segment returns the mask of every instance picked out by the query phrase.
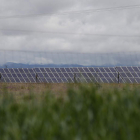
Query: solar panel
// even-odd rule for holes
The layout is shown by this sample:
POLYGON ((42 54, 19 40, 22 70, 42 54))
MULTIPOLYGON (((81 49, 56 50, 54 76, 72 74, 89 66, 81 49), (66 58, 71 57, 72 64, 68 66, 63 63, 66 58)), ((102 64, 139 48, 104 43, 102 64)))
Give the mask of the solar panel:
POLYGON ((2 69, 0 69, 0 73, 4 73, 6 72, 2 69))
POLYGON ((24 78, 26 83, 30 83, 31 81, 30 82, 29 78, 24 78))
POLYGON ((29 73, 34 73, 36 72, 32 69, 28 69, 29 73))
POLYGON ((23 76, 19 73, 17 73, 17 77, 19 77, 19 78, 23 76))
POLYGON ((61 80, 64 82, 62 83, 67 83, 69 79, 65 78, 61 78, 61 80))
POLYGON ((43 77, 48 77, 50 76, 46 73, 41 73, 45 76, 43 77))
POLYGON ((139 72, 140 70, 139 71, 138 67, 133 67, 133 68, 135 72, 139 72))
POLYGON ((16 73, 20 73, 18 69, 14 69, 15 74, 16 73))
POLYGON ((22 83, 24 83, 25 82, 24 78, 19 78, 22 83))
POLYGON ((3 79, 6 79, 5 82, 11 82, 15 83, 13 82, 19 83, 20 82, 25 83, 26 82, 30 82, 30 80, 26 77, 29 77, 27 76, 32 77, 32 75, 28 73, 27 73, 26 75, 26 71, 27 72, 29 72, 27 68, 25 69, 21 69, 23 68, 19 69, 15 68, 17 69, 4 69, 5 73, 6 74, 2 74, 3 79), (28 76, 27 75, 27 74, 29 74, 28 76), (26 78, 26 81, 25 79, 26 78))
POLYGON ((20 73, 24 73, 24 70, 21 68, 18 69, 20 73))
POLYGON ((43 73, 37 73, 39 77, 44 77, 43 73))
POLYGON ((72 73, 68 73, 69 77, 74 77, 74 74, 72 73))
POLYGON ((33 77, 36 77, 36 74, 35 73, 31 73, 32 78, 33 77))
POLYGON ((34 68, 34 69, 36 73, 40 72, 42 71, 38 68, 34 68))
POLYGON ((109 77, 108 73, 103 73, 104 77, 108 78, 109 77))
POLYGON ((60 79, 62 78, 57 78, 58 83, 62 83, 64 82, 60 79))
POLYGON ((126 72, 128 71, 127 67, 121 67, 125 73, 126 72))
POLYGON ((133 77, 131 73, 126 72, 127 77, 129 77, 129 78, 133 77))
POLYGON ((85 72, 84 69, 85 68, 78 68, 78 70, 81 74, 81 72, 85 72))
POLYGON ((66 73, 63 73, 64 77, 68 78, 70 76, 66 73))
POLYGON ((83 68, 85 72, 89 72, 91 71, 87 68, 83 68))
POLYGON ((104 68, 100 68, 101 73, 102 72, 105 72, 105 69, 104 68))
POLYGON ((9 69, 10 73, 15 73, 14 70, 15 69, 9 69))
POLYGON ((6 68, 4 69, 5 73, 10 73, 10 71, 6 68))
POLYGON ((122 76, 123 77, 127 77, 126 73, 123 72, 119 74, 122 76))
POLYGON ((13 74, 8 73, 7 72, 7 76, 10 78, 14 77, 11 75, 13 74))
POLYGON ((5 82, 10 83, 11 82, 9 78, 5 78, 5 82))
POLYGON ((65 68, 65 69, 67 73, 71 72, 70 68, 65 68))
POLYGON ((115 83, 114 79, 115 80, 116 79, 110 78, 106 78, 109 84, 110 83, 115 83))
POLYGON ((55 69, 57 73, 61 72, 60 68, 55 68, 55 69))
POLYGON ((49 77, 53 77, 54 79, 54 77, 53 73, 48 73, 49 77))
POLYGON ((42 81, 43 83, 42 78, 38 77, 35 81, 38 83, 42 83, 42 81))
POLYGON ((73 68, 68 68, 72 71, 70 72, 74 72, 73 68))
POLYGON ((93 77, 96 77, 94 78, 98 77, 97 73, 93 72, 95 73, 92 73, 93 77))
POLYGON ((56 78, 52 78, 52 82, 54 83, 58 83, 57 79, 56 78))
POLYGON ((133 83, 137 83, 136 79, 134 78, 130 78, 131 82, 133 83))
POLYGON ((2 78, 3 77, 7 78, 8 77, 7 74, 2 74, 2 78))
POLYGON ((45 68, 46 72, 51 72, 49 68, 45 68))
POLYGON ((2 78, 0 81, 0 83, 6 82, 4 81, 6 80, 2 78))
POLYGON ((138 67, 139 73, 140 71, 140 67, 138 67))
POLYGON ((110 72, 112 71, 108 68, 104 68, 105 72, 110 72))
POLYGON ((46 72, 44 68, 40 68, 40 70, 43 74, 44 73, 46 72))
POLYGON ((58 73, 59 77, 64 77, 63 73, 58 73))
POLYGON ((42 77, 39 79, 44 83, 48 83, 47 79, 42 77))
POLYGON ((95 72, 96 71, 92 68, 89 68, 90 73, 91 72, 95 72))
POLYGON ((89 78, 87 78, 82 81, 80 82, 84 82, 89 83, 94 82, 89 78))
POLYGON ((78 68, 73 68, 74 72, 77 73, 79 72, 78 68))
POLYGON ((27 73, 29 73, 28 68, 24 68, 24 72, 27 73))
MULTIPOLYGON (((31 77, 33 76, 29 73, 25 74, 28 76, 26 77, 31 77)), ((18 75, 21 77, 23 76, 20 74, 16 74, 18 75), (21 75, 22 76, 20 76, 20 75, 21 75)))
POLYGON ((121 83, 122 81, 122 79, 121 78, 117 79, 119 78, 112 78, 114 84, 115 83, 119 83, 117 82, 121 83))
POLYGON ((86 78, 88 77, 87 73, 82 73, 82 76, 86 78))
POLYGON ((27 75, 26 74, 22 74, 23 79, 24 78, 27 78, 27 75))
POLYGON ((16 82, 14 78, 10 78, 10 80, 13 84, 14 83, 16 82))
POLYGON ((138 77, 138 75, 134 72, 131 73, 133 77, 138 77))
POLYGON ((53 73, 56 78, 58 78, 59 77, 58 73, 53 73))
POLYGON ((131 78, 123 78, 126 84, 127 83, 131 83, 133 82, 129 79, 131 78))
POLYGON ((32 82, 30 83, 35 83, 37 81, 33 78, 29 77, 29 80, 32 82))
POLYGON ((48 83, 53 83, 51 78, 47 78, 48 83))
POLYGON ((119 72, 124 72, 122 68, 120 67, 116 67, 116 70, 119 72))
POLYGON ((52 73, 56 72, 55 68, 50 68, 50 70, 52 73))
POLYGON ((137 77, 140 77, 140 73, 138 72, 135 73, 139 76, 137 77))
MULTIPOLYGON (((125 83, 124 79, 122 78, 120 78, 119 81, 119 83, 125 83)), ((117 82, 118 82, 118 81, 117 80, 117 82)))
POLYGON ((99 77, 103 77, 105 76, 101 73, 97 73, 97 74, 99 77))
POLYGON ((94 68, 95 72, 100 72, 99 68, 94 68))
POLYGON ((102 83, 108 83, 108 80, 107 79, 102 77, 103 78, 100 78, 102 83))
POLYGON ((119 81, 121 84, 121 82, 132 83, 140 83, 140 71, 138 67, 125 67, 107 68, 109 67, 101 68, 85 67, 81 67, 79 68, 33 68, 27 69, 29 68, 18 68, 12 69, 14 68, 7 69, 9 68, 0 69, 0 72, 2 76, 0 82, 4 82, 29 83, 38 83, 42 82, 51 83, 59 83, 64 82, 62 83, 69 82, 79 82, 93 82, 114 83, 119 81))
POLYGON ((131 67, 127 67, 128 71, 130 72, 134 72, 135 70, 131 67))
POLYGON ((93 77, 92 73, 87 73, 88 77, 92 77, 91 78, 93 77))
POLYGON ((12 74, 11 73, 12 77, 16 78, 18 76, 16 74, 12 74))
POLYGON ((111 72, 115 73, 116 72, 115 68, 109 68, 111 72))
POLYGON ((138 82, 136 83, 140 83, 140 78, 135 78, 135 80, 138 82))
POLYGON ((66 72, 65 68, 60 68, 61 72, 66 72))
POLYGON ((120 75, 124 80, 124 82, 129 83, 139 83, 139 80, 136 80, 136 78, 140 77, 140 72, 138 67, 117 67, 116 70, 117 68, 117 72, 118 70, 120 75))

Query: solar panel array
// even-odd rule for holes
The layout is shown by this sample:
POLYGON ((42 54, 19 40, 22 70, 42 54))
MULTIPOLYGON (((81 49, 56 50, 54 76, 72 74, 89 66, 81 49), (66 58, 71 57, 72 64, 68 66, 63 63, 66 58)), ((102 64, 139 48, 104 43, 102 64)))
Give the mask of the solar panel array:
POLYGON ((103 68, 103 67, 98 68, 90 67, 82 67, 78 68, 15 68, 7 69, 9 68, 0 69, 1 77, 0 82, 20 83, 68 83, 81 82, 85 82, 90 83, 90 82, 109 83, 134 83, 140 83, 140 67, 113 67, 111 68, 107 67, 103 68))
POLYGON ((50 82, 54 83, 58 83, 65 82, 63 83, 70 82, 88 82, 103 82, 112 83, 117 81, 116 77, 117 73, 115 69, 116 68, 34 68, 35 71, 37 75, 39 80, 42 82, 46 82, 50 83, 50 82))
POLYGON ((140 67, 116 67, 116 69, 119 73, 125 83, 140 83, 140 67))
POLYGON ((4 68, 6 69, 0 69, 0 72, 2 76, 1 78, 1 82, 6 82, 10 83, 8 82, 15 83, 34 83, 36 82, 35 77, 36 73, 35 72, 33 69, 23 68, 25 69, 20 68, 14 69, 10 68, 12 69, 4 68))

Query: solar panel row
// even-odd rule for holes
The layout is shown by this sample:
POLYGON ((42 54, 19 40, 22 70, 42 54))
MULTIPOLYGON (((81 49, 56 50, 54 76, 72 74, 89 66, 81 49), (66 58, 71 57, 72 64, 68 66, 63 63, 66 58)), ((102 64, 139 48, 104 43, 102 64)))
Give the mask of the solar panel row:
POLYGON ((120 75, 123 79, 125 83, 140 83, 140 67, 116 67, 116 69, 119 73, 120 75))
POLYGON ((33 83, 37 82, 35 80, 35 76, 36 74, 33 69, 27 69, 29 68, 21 69, 23 68, 17 69, 9 69, 5 68, 7 69, 0 69, 0 72, 2 76, 1 81, 1 82, 5 82, 18 83, 33 83))
POLYGON ((45 82, 50 83, 60 83, 65 82, 63 83, 70 82, 99 82, 112 83, 117 82, 117 73, 115 69, 116 68, 35 68, 31 69, 25 68, 9 69, 5 68, 7 69, 0 69, 0 72, 2 76, 1 82, 15 82, 20 83, 18 82, 25 83, 45 82))
POLYGON ((140 72, 140 67, 116 67, 116 70, 119 72, 131 72, 129 73, 134 72, 140 72))
POLYGON ((123 82, 130 83, 140 83, 140 67, 126 67, 106 68, 95 68, 91 67, 87 68, 83 67, 85 68, 31 68, 33 69, 27 68, 20 68, 10 69, 6 68, 4 69, 0 69, 1 77, 0 83, 1 82, 21 83, 37 83, 35 82, 42 83, 42 82, 49 83, 58 83, 77 82, 88 82, 86 83, 93 82, 112 83, 117 83, 118 81, 121 83, 125 83, 123 82))
POLYGON ((42 82, 43 81, 45 76, 46 82, 49 78, 49 83, 53 77, 52 83, 53 82, 58 82, 58 83, 63 82, 76 82, 74 81, 81 82, 105 82, 109 83, 112 82, 116 82, 116 72, 114 68, 82 68, 34 68, 35 71, 38 75, 42 82), (55 78, 55 81, 54 80, 55 78))

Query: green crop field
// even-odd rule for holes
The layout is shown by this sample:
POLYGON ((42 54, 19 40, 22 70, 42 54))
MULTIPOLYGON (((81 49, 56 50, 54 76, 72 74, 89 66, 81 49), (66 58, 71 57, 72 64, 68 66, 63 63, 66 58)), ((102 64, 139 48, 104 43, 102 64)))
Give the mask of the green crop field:
POLYGON ((140 120, 140 85, 136 85, 100 84, 0 84, 0 140, 93 140, 140 140, 140 120))

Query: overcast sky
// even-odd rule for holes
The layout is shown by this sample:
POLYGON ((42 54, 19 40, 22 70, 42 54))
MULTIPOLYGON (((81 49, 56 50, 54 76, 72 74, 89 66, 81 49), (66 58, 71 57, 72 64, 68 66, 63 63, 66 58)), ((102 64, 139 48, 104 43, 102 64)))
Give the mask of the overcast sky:
POLYGON ((126 35, 131 36, 140 35, 140 8, 117 10, 94 12, 83 12, 67 14, 57 14, 71 11, 75 11, 95 9, 123 6, 132 5, 140 5, 140 0, 76 0, 0 0, 0 45, 0 49, 13 50, 39 51, 72 52, 94 52, 107 52, 136 51, 140 51, 140 37, 127 37, 107 36, 103 36, 83 35, 86 34, 101 34, 122 35, 126 35), (48 15, 24 18, 3 18, 9 16, 20 15, 41 14, 48 13, 48 15), (1 29, 20 30, 42 31, 49 32, 55 32, 53 33, 27 32, 6 31, 2 31, 1 29), (60 33, 68 33, 70 34, 59 34, 60 33))

